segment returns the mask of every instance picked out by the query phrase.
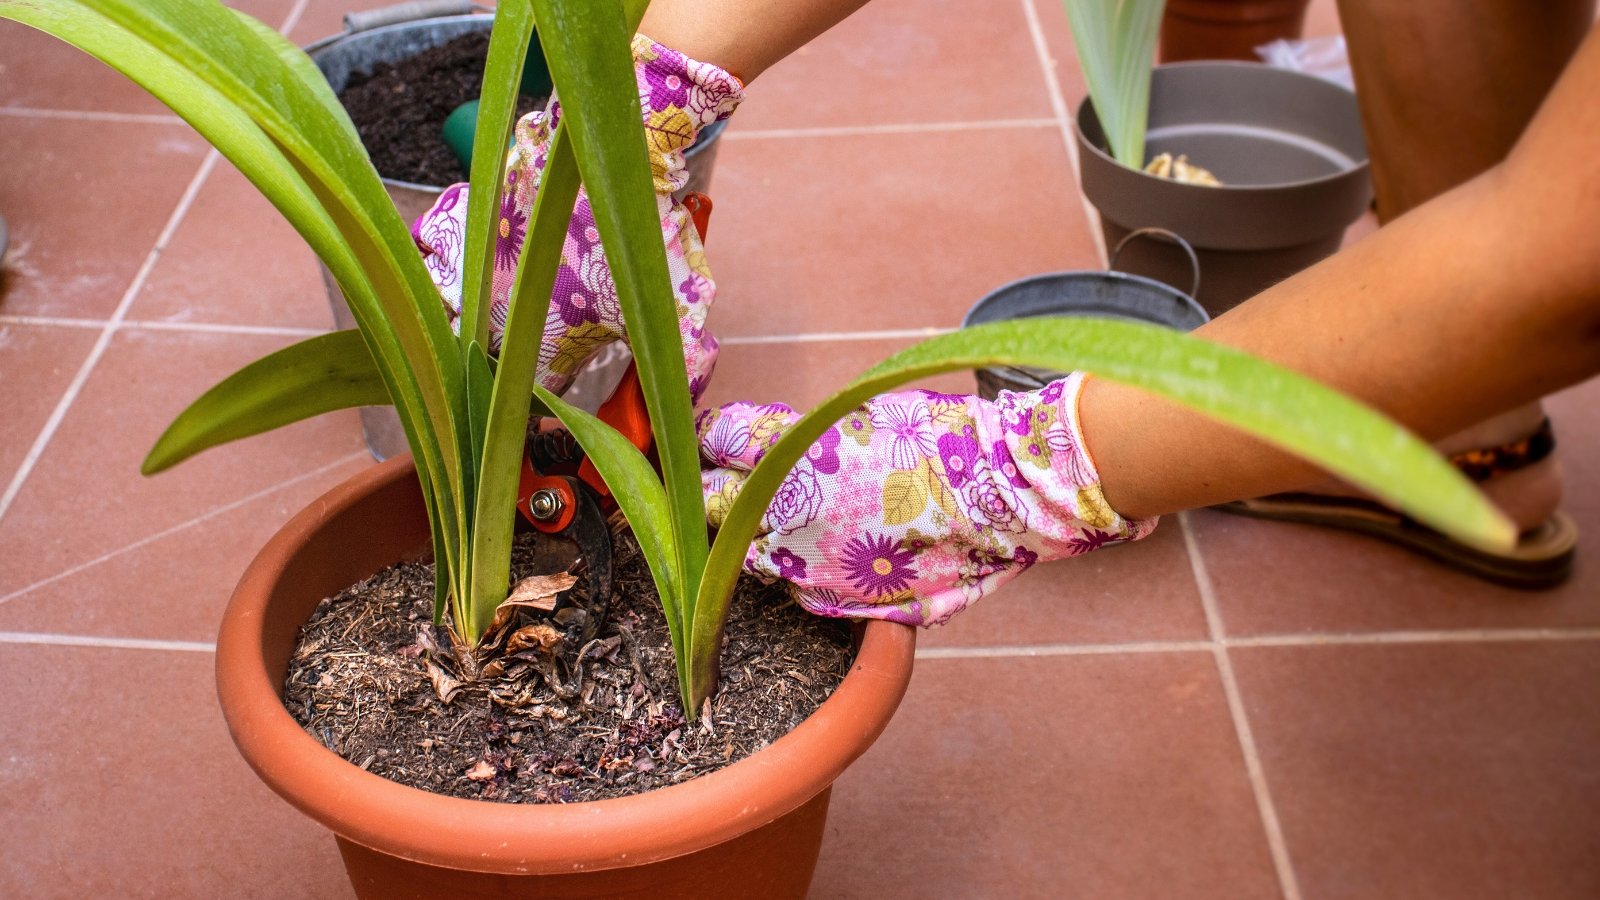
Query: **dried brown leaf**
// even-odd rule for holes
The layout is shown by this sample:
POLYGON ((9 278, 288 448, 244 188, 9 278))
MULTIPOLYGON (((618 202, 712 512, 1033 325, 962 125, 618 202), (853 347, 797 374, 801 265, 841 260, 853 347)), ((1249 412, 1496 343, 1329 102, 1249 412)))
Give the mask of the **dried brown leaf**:
POLYGON ((554 609, 559 594, 571 588, 578 580, 576 576, 564 572, 548 575, 536 575, 521 580, 513 588, 509 596, 496 608, 490 624, 479 644, 481 652, 490 653, 497 650, 502 640, 504 630, 513 622, 517 611, 523 609, 548 612, 554 609))
POLYGON ((437 642, 432 623, 421 625, 418 629, 414 646, 418 649, 418 653, 425 652, 436 654, 440 652, 440 648, 437 642))
POLYGON ((466 773, 465 777, 471 780, 478 781, 484 781, 493 779, 496 774, 496 768, 490 763, 484 760, 480 760, 466 773))
POLYGON ((577 577, 565 572, 548 575, 536 575, 523 579, 516 584, 502 605, 511 604, 526 606, 545 611, 553 610, 556 604, 556 598, 560 593, 569 589, 577 582, 577 577))
POLYGON ((561 633, 547 624, 534 624, 519 629, 508 638, 506 652, 513 655, 527 649, 547 650, 561 643, 562 639, 561 633))
POLYGON ((446 705, 450 704, 463 687, 463 683, 448 672, 431 659, 425 662, 427 672, 437 696, 446 705))

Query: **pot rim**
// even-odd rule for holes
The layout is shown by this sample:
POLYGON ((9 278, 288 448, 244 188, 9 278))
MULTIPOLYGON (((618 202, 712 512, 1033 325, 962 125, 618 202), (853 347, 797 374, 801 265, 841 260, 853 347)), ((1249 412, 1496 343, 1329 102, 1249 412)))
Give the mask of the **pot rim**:
POLYGON ((296 515, 266 544, 244 574, 224 614, 216 654, 219 699, 230 731, 247 764, 280 796, 345 839, 391 855, 431 865, 500 874, 552 874, 644 864, 710 847, 770 822, 824 791, 879 735, 899 703, 909 681, 916 637, 914 628, 881 621, 868 623, 853 667, 831 697, 808 719, 766 748, 720 771, 640 795, 565 805, 516 804, 446 797, 393 782, 348 763, 305 732, 285 708, 263 649, 278 572, 311 541, 325 539, 326 523, 380 490, 417 477, 408 455, 372 467, 340 484, 296 515))
MULTIPOLYGON (((1066 277, 1085 276, 1138 283, 1165 293, 1176 295, 1186 301, 1185 305, 1198 312, 1209 321, 1210 315, 1194 297, 1184 291, 1156 278, 1115 269, 1088 269, 1039 273, 1015 279, 991 290, 973 304, 963 316, 960 327, 967 328, 987 323, 973 321, 973 316, 996 298, 1013 290, 1039 282, 1051 281, 1066 277)), ((1019 317, 1008 317, 1005 322, 1019 317)))
MULTIPOLYGON (((1080 102, 1072 119, 1073 132, 1079 147, 1093 154, 1105 163, 1134 174, 1146 182, 1167 185, 1169 190, 1238 196, 1319 186, 1362 175, 1370 169, 1370 156, 1354 161, 1356 165, 1313 178, 1264 184, 1237 184, 1203 185, 1174 181, 1123 165, 1086 135, 1083 128, 1084 117, 1093 113, 1091 99, 1086 95, 1080 102)), ((1282 77, 1313 80, 1345 93, 1352 93, 1341 86, 1309 74, 1271 66, 1264 63, 1238 60, 1190 60, 1157 65, 1155 70, 1205 69, 1228 68, 1272 73, 1264 77, 1282 77)))
MULTIPOLYGON (((316 55, 335 49, 342 41, 380 38, 384 35, 416 28, 425 28, 442 22, 459 23, 475 26, 491 27, 495 17, 493 11, 432 16, 395 22, 359 31, 343 30, 313 41, 300 48, 322 69, 316 55)), ((697 155, 719 138, 726 126, 726 118, 703 126, 700 139, 682 152, 686 159, 697 155)), ((379 179, 388 187, 415 191, 438 195, 451 185, 433 185, 383 177, 379 179)))

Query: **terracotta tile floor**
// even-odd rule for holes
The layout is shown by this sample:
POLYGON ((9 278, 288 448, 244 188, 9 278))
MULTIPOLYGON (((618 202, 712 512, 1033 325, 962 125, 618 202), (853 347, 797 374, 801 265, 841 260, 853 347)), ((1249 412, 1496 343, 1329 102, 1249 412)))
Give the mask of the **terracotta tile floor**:
MULTIPOLYGON (((1490 588, 1369 540, 1200 512, 1171 518, 1151 541, 1032 571, 997 599, 923 639, 916 680, 889 732, 841 782, 813 895, 820 898, 1155 897, 1600 897, 1600 563, 1600 383, 1554 398, 1585 553, 1572 584, 1544 595, 1490 588)), ((0 772, 0 897, 343 897, 349 895, 331 840, 260 786, 232 752, 211 693, 210 642, 232 581, 269 533, 317 494, 368 463, 352 413, 247 441, 146 481, 136 463, 172 413, 232 366, 331 325, 311 256, 287 228, 187 127, 104 68, 19 28, 0 26, 0 207, 11 226, 0 318, 0 772)), ((985 290, 1034 271, 1099 265, 1059 117, 1083 93, 1056 0, 881 0, 761 80, 726 138, 715 181, 719 225, 711 246, 725 294, 716 321, 727 345, 713 397, 813 402, 841 378, 931 330, 949 328, 985 290)), ((330 32, 348 3, 263 0, 245 5, 303 42, 330 32)), ((1332 0, 1317 0, 1310 30, 1337 30, 1332 0)))

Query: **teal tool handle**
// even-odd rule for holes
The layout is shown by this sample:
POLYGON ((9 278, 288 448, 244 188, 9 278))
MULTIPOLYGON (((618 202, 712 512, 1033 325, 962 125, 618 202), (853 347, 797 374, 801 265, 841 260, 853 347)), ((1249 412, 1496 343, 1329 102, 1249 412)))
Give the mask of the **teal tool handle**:
MULTIPOLYGON (((475 99, 464 104, 450 113, 442 127, 442 138, 451 149, 464 169, 470 170, 474 144, 479 101, 475 99)), ((527 50, 520 83, 520 91, 522 95, 535 97, 548 96, 554 91, 552 81, 535 33, 527 50)))

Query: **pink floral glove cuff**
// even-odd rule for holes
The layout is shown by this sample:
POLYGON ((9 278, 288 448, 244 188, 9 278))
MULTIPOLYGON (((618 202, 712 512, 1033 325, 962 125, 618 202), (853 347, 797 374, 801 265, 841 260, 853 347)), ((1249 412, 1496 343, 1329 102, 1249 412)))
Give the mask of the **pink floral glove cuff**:
MULTIPOLYGON (((1078 425, 1077 404, 1084 376, 1076 373, 1033 393, 1002 392, 995 401, 920 390, 875 397, 825 433, 788 477, 770 505, 744 568, 766 580, 783 579, 793 583, 799 603, 824 616, 877 618, 917 625, 939 625, 1037 562, 1079 555, 1106 545, 1142 538, 1153 531, 1157 520, 1126 520, 1108 506, 1078 425)), ((703 413, 699 421, 708 512, 713 525, 719 525, 747 475, 797 415, 788 406, 736 403, 703 413)))
MULTIPOLYGON (((715 291, 701 240, 687 208, 671 196, 687 182, 684 154, 705 126, 729 116, 743 98, 743 87, 735 77, 716 66, 691 60, 640 35, 633 39, 635 67, 670 274, 676 292, 680 325, 692 395, 697 399, 710 379, 718 344, 704 326, 715 291)), ((562 254, 541 349, 537 376, 541 385, 557 393, 565 391, 578 371, 604 347, 626 336, 616 289, 604 256, 587 192, 580 191, 562 254)), ((498 353, 516 263, 546 160, 550 139, 561 112, 558 99, 546 111, 531 113, 518 123, 507 163, 507 182, 499 217, 490 315, 491 349, 498 353)), ((455 327, 460 310, 461 272, 468 186, 459 183, 447 189, 433 207, 413 225, 413 234, 455 327)))

